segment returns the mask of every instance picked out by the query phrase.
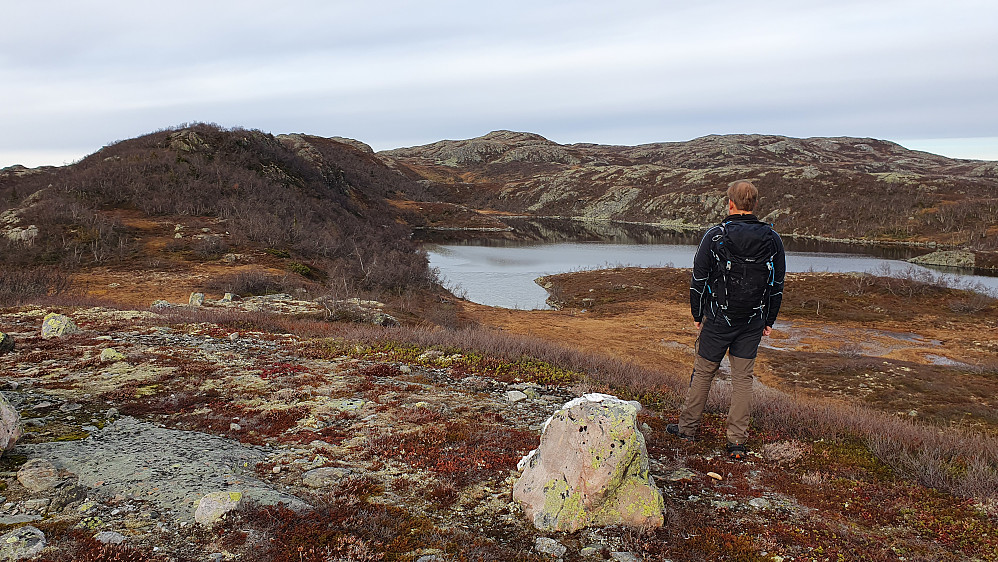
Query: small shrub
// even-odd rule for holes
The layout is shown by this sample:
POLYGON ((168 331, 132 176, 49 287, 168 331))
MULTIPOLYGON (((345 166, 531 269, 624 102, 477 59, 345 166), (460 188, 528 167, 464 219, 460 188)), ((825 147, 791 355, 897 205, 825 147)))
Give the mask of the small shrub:
POLYGON ((288 266, 288 270, 294 273, 298 274, 304 277, 312 277, 314 272, 310 267, 301 263, 297 262, 291 262, 288 266))

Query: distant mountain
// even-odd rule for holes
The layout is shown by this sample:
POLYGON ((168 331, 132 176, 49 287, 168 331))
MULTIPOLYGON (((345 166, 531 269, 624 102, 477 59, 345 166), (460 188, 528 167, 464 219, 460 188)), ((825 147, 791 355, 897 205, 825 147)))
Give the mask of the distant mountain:
POLYGON ((729 182, 743 178, 753 180, 762 192, 759 215, 783 232, 826 237, 911 241, 930 240, 987 249, 998 249, 998 227, 993 227, 998 206, 998 163, 955 159, 907 149, 891 141, 843 137, 801 139, 769 135, 711 135, 687 141, 626 146, 587 144, 560 145, 537 134, 496 130, 481 137, 378 152, 378 157, 413 177, 419 177, 429 192, 443 194, 440 199, 469 207, 515 213, 700 226, 716 221, 725 215, 724 189, 729 182))

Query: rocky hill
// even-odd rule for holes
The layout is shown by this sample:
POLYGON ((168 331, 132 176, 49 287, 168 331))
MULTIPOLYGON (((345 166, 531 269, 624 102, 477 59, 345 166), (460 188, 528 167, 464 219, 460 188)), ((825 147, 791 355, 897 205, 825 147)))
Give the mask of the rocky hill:
POLYGON ((308 287, 320 291, 335 286, 339 292, 368 291, 399 294, 409 289, 433 286, 425 255, 412 243, 399 208, 387 205, 386 197, 426 197, 423 186, 384 165, 363 143, 298 135, 271 136, 262 132, 200 124, 156 132, 107 146, 71 166, 30 170, 17 166, 0 170, 0 250, 5 265, 0 285, 43 294, 53 289, 53 276, 39 272, 39 267, 67 272, 103 267, 125 272, 152 271, 170 274, 218 264, 240 264, 240 256, 252 256, 268 275, 284 278, 285 289, 308 287))
POLYGON ((379 157, 421 179, 432 190, 448 189, 447 201, 472 207, 524 214, 643 222, 679 226, 702 226, 723 217, 725 210, 724 187, 735 179, 746 178, 755 181, 762 193, 760 216, 774 223, 781 232, 813 236, 908 241, 930 240, 982 249, 998 248, 998 232, 992 219, 998 208, 998 163, 953 159, 908 149, 889 141, 843 137, 802 139, 769 135, 712 135, 688 141, 627 146, 584 144, 560 145, 535 134, 499 130, 477 138, 380 152, 379 157))

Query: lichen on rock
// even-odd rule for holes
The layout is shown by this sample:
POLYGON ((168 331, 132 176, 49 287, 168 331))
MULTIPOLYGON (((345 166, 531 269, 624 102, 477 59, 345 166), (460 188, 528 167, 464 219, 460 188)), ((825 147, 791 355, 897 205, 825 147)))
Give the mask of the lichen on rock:
POLYGON ((637 409, 634 404, 609 395, 591 394, 572 401, 556 412, 545 425, 539 448, 528 455, 521 464, 524 472, 514 485, 513 496, 523 507, 527 516, 538 530, 571 532, 589 526, 626 525, 644 527, 657 527, 663 524, 664 499, 650 477, 647 452, 643 435, 637 427, 637 409))

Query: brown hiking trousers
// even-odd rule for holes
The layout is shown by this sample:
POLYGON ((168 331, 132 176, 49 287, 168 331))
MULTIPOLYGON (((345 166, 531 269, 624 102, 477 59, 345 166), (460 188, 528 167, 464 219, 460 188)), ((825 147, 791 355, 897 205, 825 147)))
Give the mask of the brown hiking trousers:
MULTIPOLYGON (((731 401, 727 421, 727 441, 733 444, 745 444, 748 439, 748 430, 751 414, 754 359, 739 358, 729 354, 731 366, 731 401)), ((680 434, 692 436, 696 434, 714 377, 718 370, 720 362, 709 361, 698 354, 695 361, 693 374, 678 423, 680 434)))

